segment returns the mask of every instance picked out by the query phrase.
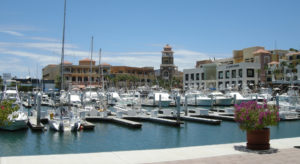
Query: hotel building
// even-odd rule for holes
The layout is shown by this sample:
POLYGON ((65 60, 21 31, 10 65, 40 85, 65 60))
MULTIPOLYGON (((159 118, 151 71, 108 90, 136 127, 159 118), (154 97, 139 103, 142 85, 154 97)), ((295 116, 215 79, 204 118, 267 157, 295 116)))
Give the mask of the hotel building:
MULTIPOLYGON (((136 67, 118 66, 112 66, 106 63, 102 63, 101 65, 96 65, 96 62, 87 58, 86 59, 80 60, 78 65, 75 65, 70 62, 66 61, 64 63, 64 81, 66 88, 70 85, 75 86, 82 88, 89 85, 96 86, 102 86, 101 76, 101 72, 103 72, 103 77, 105 85, 112 83, 108 78, 108 77, 112 78, 122 74, 131 75, 137 77, 139 80, 138 84, 144 84, 150 82, 154 77, 154 67, 144 67, 140 68, 136 67), (92 66, 92 72, 90 70, 92 66)), ((43 80, 56 80, 60 75, 60 65, 50 64, 43 68, 43 80)))
POLYGON ((220 59, 212 61, 210 60, 197 61, 196 68, 190 69, 185 69, 183 78, 184 84, 184 88, 189 88, 193 87, 206 89, 209 88, 224 89, 228 87, 240 87, 240 88, 244 85, 248 85, 248 87, 253 88, 254 86, 258 86, 265 85, 267 80, 267 75, 265 70, 265 66, 272 61, 274 54, 268 51, 264 50, 264 47, 255 46, 257 47, 251 47, 240 50, 233 50, 233 58, 220 59))

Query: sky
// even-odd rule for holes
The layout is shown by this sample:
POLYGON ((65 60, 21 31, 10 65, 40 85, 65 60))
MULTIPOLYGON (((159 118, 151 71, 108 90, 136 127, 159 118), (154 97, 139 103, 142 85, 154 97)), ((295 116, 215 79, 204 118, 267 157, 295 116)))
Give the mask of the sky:
MULTIPOLYGON (((161 63, 161 51, 166 44, 172 45, 174 53, 174 62, 181 71, 188 68, 194 68, 197 60, 232 57, 232 51, 253 46, 262 46, 266 49, 286 49, 293 48, 300 49, 300 23, 299 19, 300 13, 300 1, 294 0, 175 0, 67 0, 65 35, 65 60, 77 64, 80 59, 90 57, 91 51, 91 39, 93 35, 93 57, 98 63, 99 49, 102 49, 101 63, 105 62, 114 66, 133 66, 137 67, 150 66, 158 70, 161 63)), ((41 77, 43 67, 49 64, 59 64, 61 56, 63 23, 64 0, 0 0, 0 73, 10 73, 14 76, 23 77, 29 76, 34 77, 41 77)))

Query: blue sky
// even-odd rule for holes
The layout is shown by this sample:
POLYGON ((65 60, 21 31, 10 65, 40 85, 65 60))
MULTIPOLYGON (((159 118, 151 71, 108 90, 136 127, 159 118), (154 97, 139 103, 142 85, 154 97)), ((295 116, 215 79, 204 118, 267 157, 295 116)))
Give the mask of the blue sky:
MULTIPOLYGON (((158 69, 161 61, 161 50, 165 44, 170 44, 174 50, 175 63, 180 70, 194 67, 196 61, 213 57, 217 58, 232 57, 232 50, 255 46, 263 46, 267 49, 274 49, 276 43, 278 49, 300 48, 300 23, 299 19, 300 13, 300 1, 294 0, 280 1, 276 0, 170 0, 67 0, 65 59, 77 64, 79 60, 90 56, 91 36, 94 36, 94 57, 98 62, 98 50, 102 47, 102 61, 114 65, 141 66, 152 66, 158 69)), ((0 5, 0 73, 9 72, 17 76, 41 76, 41 69, 48 64, 56 64, 60 63, 64 0, 1 0, 0 5)))

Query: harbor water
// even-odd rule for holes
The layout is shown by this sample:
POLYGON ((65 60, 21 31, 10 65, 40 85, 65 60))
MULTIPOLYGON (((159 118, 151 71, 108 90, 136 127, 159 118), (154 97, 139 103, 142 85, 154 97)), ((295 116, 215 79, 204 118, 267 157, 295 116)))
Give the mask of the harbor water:
MULTIPOLYGON (((40 155, 52 154, 84 153, 113 151, 132 150, 156 149, 206 145, 219 144, 238 142, 246 142, 246 132, 241 131, 235 122, 222 121, 221 125, 210 125, 190 122, 186 122, 179 127, 176 127, 153 123, 147 122, 142 122, 142 129, 134 129, 111 123, 95 123, 95 129, 90 131, 66 132, 61 133, 53 131, 49 129, 43 132, 34 132, 29 129, 14 132, 6 131, 0 131, 0 156, 40 155)), ((271 127, 271 138, 273 139, 295 137, 300 137, 300 121, 281 121, 278 126, 271 127)))

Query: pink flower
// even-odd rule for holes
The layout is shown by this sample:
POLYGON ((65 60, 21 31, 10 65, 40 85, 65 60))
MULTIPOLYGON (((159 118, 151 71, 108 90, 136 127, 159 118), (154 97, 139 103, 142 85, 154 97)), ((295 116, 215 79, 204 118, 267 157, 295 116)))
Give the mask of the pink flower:
POLYGON ((267 108, 267 104, 264 104, 264 108, 266 109, 267 108))
POLYGON ((263 101, 265 105, 267 102, 267 100, 265 99, 263 101))

